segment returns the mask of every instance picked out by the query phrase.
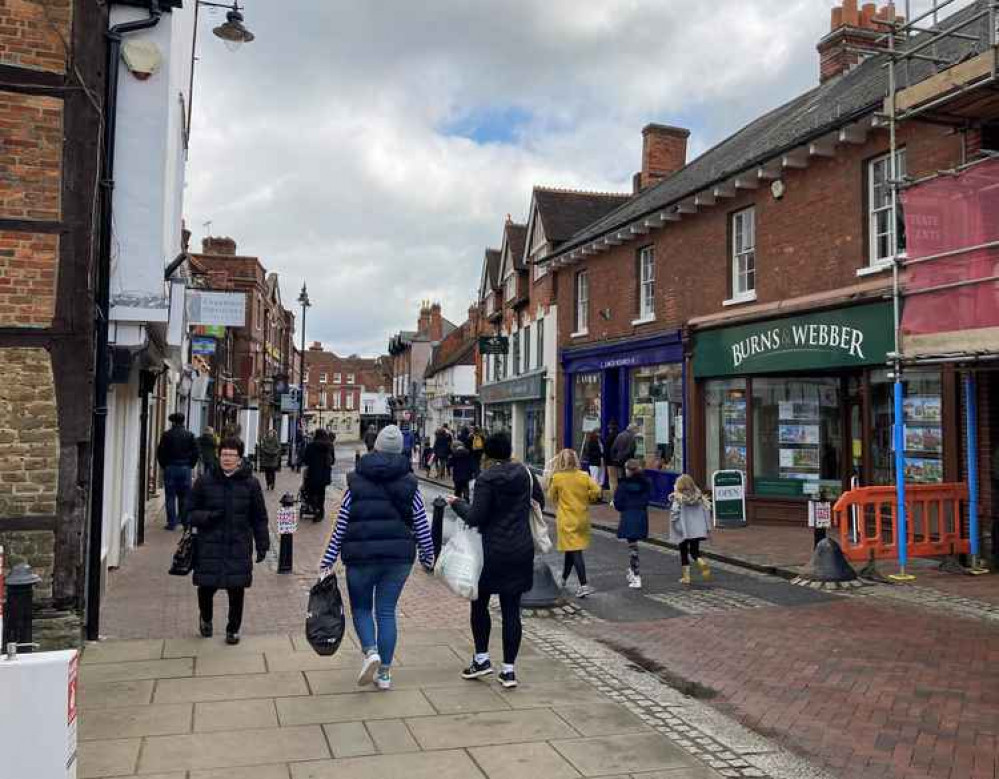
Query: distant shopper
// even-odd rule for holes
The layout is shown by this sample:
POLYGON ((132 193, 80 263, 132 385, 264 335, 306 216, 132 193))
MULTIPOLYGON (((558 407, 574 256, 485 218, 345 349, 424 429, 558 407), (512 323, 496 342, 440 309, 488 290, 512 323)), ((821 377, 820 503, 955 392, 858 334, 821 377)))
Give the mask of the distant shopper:
POLYGON ((455 444, 451 459, 452 476, 454 484, 454 494, 466 500, 470 500, 469 486, 474 474, 474 464, 470 451, 459 442, 455 444))
POLYGON ((204 431, 197 439, 197 443, 199 451, 199 459, 198 476, 203 475, 217 466, 218 462, 218 457, 217 450, 218 440, 212 427, 208 425, 204 431))
POLYGON ((190 508, 191 523, 196 534, 196 547, 193 582, 198 589, 200 635, 207 638, 213 635, 213 602, 215 594, 221 588, 227 590, 229 606, 226 628, 226 643, 239 644, 246 588, 252 585, 253 550, 255 546, 257 563, 263 562, 269 547, 268 517, 261 487, 248 465, 243 461, 244 445, 240 439, 227 438, 220 444, 219 467, 198 479, 191 493, 190 508))
POLYGON ((685 585, 691 584, 691 558, 695 561, 704 580, 710 580, 711 576, 709 565, 700 555, 700 542, 709 536, 711 524, 711 509, 709 500, 700 490, 691 476, 684 474, 678 478, 671 498, 670 519, 670 542, 678 544, 681 557, 682 574, 680 582, 685 585))
POLYGON ((619 478, 619 464, 614 458, 613 454, 614 444, 617 438, 620 434, 620 430, 616 420, 611 420, 608 425, 606 434, 604 440, 604 462, 608 484, 612 497, 616 490, 619 478))
POLYGON ((192 471, 200 456, 198 444, 193 434, 184 427, 185 417, 183 413, 173 413, 169 417, 172 427, 163 433, 157 448, 157 462, 163 470, 167 522, 166 529, 173 532, 178 522, 185 527, 188 525, 186 504, 192 488, 192 471))
POLYGON ((271 491, 275 489, 275 473, 280 468, 282 449, 276 430, 269 430, 259 444, 258 453, 260 470, 264 472, 266 481, 267 489, 271 491))
POLYGON ((447 473, 449 469, 449 463, 451 452, 451 437, 445 425, 436 431, 433 446, 433 451, 436 475, 439 478, 443 478, 447 473))
POLYGON ((533 586, 534 543, 530 525, 531 497, 544 506, 544 494, 538 481, 523 464, 511 461, 512 448, 509 435, 504 432, 489 434, 484 447, 485 456, 491 463, 476 480, 475 499, 470 503, 455 496, 447 498, 453 509, 468 525, 478 528, 482 535, 484 566, 479 580, 478 597, 471 605, 470 619, 475 648, 471 664, 461 673, 464 679, 476 679, 493 673, 489 650, 491 627, 489 605, 492 595, 498 595, 502 619, 503 665, 498 678, 501 685, 508 688, 517 687, 515 664, 522 638, 520 603, 522 595, 533 586))
POLYGON ((485 436, 480 427, 476 426, 473 431, 471 441, 471 451, 473 462, 473 479, 477 478, 482 468, 482 460, 484 452, 485 440, 485 436))
POLYGON ((648 511, 652 490, 650 482, 645 475, 640 461, 632 459, 625 462, 625 472, 613 497, 614 507, 620 514, 617 538, 627 541, 629 552, 629 565, 626 576, 629 587, 639 590, 642 586, 639 561, 639 541, 648 538, 648 511))
POLYGON ((587 434, 583 448, 583 457, 586 461, 589 473, 591 477, 602 489, 604 480, 604 473, 603 469, 604 453, 603 445, 597 430, 592 430, 587 434))
POLYGON ((375 683, 380 690, 391 688, 391 668, 397 640, 396 606, 412 567, 418 546, 420 562, 429 569, 433 563, 433 544, 425 509, 409 459, 403 453, 402 433, 396 425, 388 425, 379 432, 372 453, 364 455, 348 478, 348 488, 343 496, 334 531, 320 564, 322 574, 331 571, 341 553, 345 568, 353 625, 364 656, 357 682, 359 686, 375 683))
POLYGON ((378 430, 374 424, 369 424, 364 435, 363 440, 367 453, 373 452, 378 433, 378 430))
POLYGON ((325 517, 325 497, 326 489, 332 481, 332 467, 335 461, 335 454, 327 432, 323 429, 318 429, 315 434, 313 439, 306 447, 302 456, 302 463, 306 469, 303 481, 303 488, 310 506, 316 510, 314 521, 319 522, 325 517))
POLYGON ((590 545, 591 527, 588 506, 600 497, 600 489, 587 472, 581 471, 577 453, 571 449, 563 449, 556 459, 549 492, 551 498, 556 507, 557 549, 565 554, 562 578, 563 590, 574 568, 579 582, 576 597, 583 598, 593 593, 594 589, 588 584, 583 553, 590 545))

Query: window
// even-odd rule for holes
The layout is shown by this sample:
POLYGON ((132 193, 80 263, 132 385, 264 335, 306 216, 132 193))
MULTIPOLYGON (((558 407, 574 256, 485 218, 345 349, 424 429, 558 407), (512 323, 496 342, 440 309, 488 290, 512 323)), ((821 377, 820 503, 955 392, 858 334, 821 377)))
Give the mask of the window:
POLYGON ((486 302, 486 313, 488 317, 493 314, 495 310, 495 293, 491 290, 487 293, 486 302))
MULTIPOLYGON (((905 423, 905 477, 907 482, 930 483, 943 481, 943 456, 942 409, 943 385, 939 369, 912 369, 903 374, 904 392, 903 412, 905 423)), ((878 370, 871 373, 871 410, 873 485, 894 484, 894 453, 892 445, 893 417, 893 381, 886 370, 878 370)))
POLYGON ((654 247, 648 246, 640 250, 638 256, 639 311, 638 316, 640 320, 651 320, 655 318, 655 270, 654 247))
POLYGON ((755 297, 755 209, 752 207, 736 213, 732 216, 732 299, 737 300, 755 297))
POLYGON ((713 380, 705 383, 705 420, 706 470, 709 475, 718 470, 731 469, 746 471, 747 466, 746 439, 747 392, 745 378, 726 380, 713 380))
POLYGON ((504 299, 508 302, 512 301, 516 297, 517 285, 517 278, 515 273, 511 272, 505 280, 505 295, 504 299))
POLYGON ((332 397, 333 402, 332 406, 333 410, 339 410, 341 403, 340 404, 341 399, 340 392, 335 392, 332 397))
POLYGON ((326 372, 322 372, 321 371, 319 380, 320 384, 326 384, 327 382, 327 374, 326 372))
POLYGON ((327 402, 327 394, 324 390, 319 393, 319 408, 326 408, 327 402))
POLYGON ((351 373, 350 373, 348 374, 347 375, 347 383, 351 385, 355 384, 355 374, 351 373))
POLYGON ((511 343, 513 360, 513 375, 519 375, 521 371, 520 348, 520 334, 519 331, 512 335, 511 343))
POLYGON ((547 263, 539 262, 536 257, 533 261, 533 274, 534 280, 538 280, 547 274, 547 263))
MULTIPOLYGON (((868 167, 869 238, 870 244, 869 260, 871 267, 891 262, 897 254, 905 250, 904 222, 900 202, 897 212, 893 214, 892 203, 892 187, 890 154, 871 160, 868 167)), ((906 173, 905 149, 896 151, 897 178, 900 180, 906 173)))
POLYGON ((589 296, 588 275, 587 271, 581 271, 576 274, 575 285, 575 333, 584 334, 588 332, 588 314, 589 296))
POLYGON ((334 373, 333 376, 333 383, 338 385, 342 383, 342 374, 340 373, 334 373))
POLYGON ((658 364, 631 369, 631 421, 639 426, 636 442, 636 457, 644 462, 645 467, 660 470, 667 470, 679 473, 683 471, 683 391, 682 368, 679 364, 658 364))
POLYGON ((351 392, 346 395, 346 410, 354 410, 354 394, 351 392))
POLYGON ((573 437, 574 447, 578 452, 582 447, 585 435, 593 430, 601 431, 601 397, 602 373, 577 373, 573 378, 573 437))
POLYGON ((524 328, 523 345, 523 362, 524 372, 527 372, 531 370, 531 348, 530 325, 524 328))
POLYGON ((537 339, 536 358, 536 367, 541 368, 544 364, 544 319, 539 319, 536 324, 536 335, 537 339))

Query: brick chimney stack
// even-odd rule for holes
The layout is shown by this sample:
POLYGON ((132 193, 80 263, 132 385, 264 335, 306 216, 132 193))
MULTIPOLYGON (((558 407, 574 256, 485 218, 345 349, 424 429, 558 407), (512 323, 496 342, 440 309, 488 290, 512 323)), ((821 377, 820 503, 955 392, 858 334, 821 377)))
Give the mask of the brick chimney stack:
POLYGON ((436 302, 431 306, 430 313, 430 319, 429 332, 430 340, 438 342, 443 339, 443 324, 441 304, 436 302))
POLYGON ((642 164, 640 173, 635 177, 634 186, 636 193, 657 183, 683 168, 686 164, 687 146, 690 131, 686 129, 667 125, 651 123, 645 126, 642 131, 643 141, 642 164))
POLYGON ((831 9, 830 32, 819 41, 817 47, 820 57, 820 81, 824 82, 849 70, 861 62, 864 57, 863 51, 877 53, 885 45, 878 40, 890 30, 886 22, 896 21, 904 24, 904 17, 897 14, 894 3, 890 2, 879 9, 876 3, 864 3, 859 9, 857 0, 843 0, 842 5, 831 9))
POLYGON ((480 310, 478 305, 473 304, 468 309, 468 331, 470 336, 477 336, 480 331, 480 310))
POLYGON ((429 303, 428 301, 421 301, 417 330, 418 333, 422 335, 428 333, 430 326, 430 317, 431 313, 429 303))
POLYGON ((222 255, 235 256, 237 245, 234 239, 227 237, 214 237, 210 236, 202 239, 202 253, 208 255, 222 255))

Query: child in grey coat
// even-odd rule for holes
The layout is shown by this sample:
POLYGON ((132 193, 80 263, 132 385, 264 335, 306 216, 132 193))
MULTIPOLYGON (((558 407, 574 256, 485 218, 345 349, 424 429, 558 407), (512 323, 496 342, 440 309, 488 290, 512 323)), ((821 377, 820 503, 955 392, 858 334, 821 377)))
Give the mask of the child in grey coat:
POLYGON ((711 514, 710 501, 699 489, 691 476, 684 474, 678 478, 671 498, 670 519, 670 542, 678 544, 681 557, 682 575, 679 583, 686 585, 691 583, 691 558, 695 561, 704 580, 710 580, 711 574, 708 564, 700 555, 700 542, 710 536, 711 514))

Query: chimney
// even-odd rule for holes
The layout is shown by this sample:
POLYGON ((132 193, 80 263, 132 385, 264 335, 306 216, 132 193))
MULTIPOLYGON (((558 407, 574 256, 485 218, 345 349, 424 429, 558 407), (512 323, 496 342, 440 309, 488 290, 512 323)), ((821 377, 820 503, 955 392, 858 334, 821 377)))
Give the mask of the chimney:
POLYGON ((684 167, 686 163, 687 141, 691 132, 683 128, 651 123, 645 126, 642 131, 643 141, 642 162, 641 171, 633 182, 639 192, 663 180, 684 167))
POLYGON ((441 304, 436 302, 431 306, 430 313, 430 317, 429 334, 432 341, 441 341, 443 338, 443 326, 441 304))
POLYGON ((468 335, 474 337, 478 335, 480 331, 480 310, 478 305, 473 304, 468 309, 468 335))
POLYGON ((235 256, 237 247, 236 243, 232 238, 226 237, 213 237, 209 236, 202 240, 202 253, 208 255, 222 255, 235 256))
POLYGON ((420 335, 427 334, 430 328, 431 319, 430 318, 431 313, 428 301, 422 301, 420 310, 417 330, 420 335))
POLYGON ((904 17, 897 14, 894 3, 890 2, 880 8, 874 3, 864 3, 859 9, 857 0, 843 0, 842 5, 831 9, 830 32, 819 41, 817 47, 820 57, 820 82, 824 82, 849 70, 861 62, 865 56, 863 52, 878 53, 884 45, 877 42, 889 29, 888 22, 904 23, 904 17))

